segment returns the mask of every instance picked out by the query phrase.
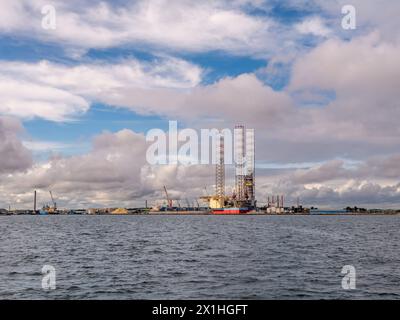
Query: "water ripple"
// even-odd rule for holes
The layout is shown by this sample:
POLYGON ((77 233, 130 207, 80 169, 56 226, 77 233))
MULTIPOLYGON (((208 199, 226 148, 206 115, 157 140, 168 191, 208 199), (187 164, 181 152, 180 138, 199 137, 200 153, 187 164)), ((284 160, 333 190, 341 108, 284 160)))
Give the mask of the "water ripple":
POLYGON ((343 217, 297 216, 289 217, 253 216, 249 217, 177 216, 9 216, 0 218, 0 243, 0 299, 245 299, 400 299, 400 238, 398 217, 343 217), (341 268, 349 264, 355 266, 357 271, 357 290, 347 292, 341 288, 341 268), (42 268, 46 263, 56 268, 57 290, 45 291, 41 289, 42 268))

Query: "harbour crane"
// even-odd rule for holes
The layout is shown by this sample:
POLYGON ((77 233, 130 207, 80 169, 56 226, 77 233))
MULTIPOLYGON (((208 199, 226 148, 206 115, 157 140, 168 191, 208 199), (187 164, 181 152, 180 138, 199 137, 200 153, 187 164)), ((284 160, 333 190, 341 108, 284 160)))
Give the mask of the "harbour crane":
POLYGON ((40 214, 57 214, 57 205, 55 201, 53 196, 52 191, 49 191, 50 197, 51 197, 52 205, 51 207, 49 204, 44 205, 41 211, 40 210, 40 214))
POLYGON ((56 211, 57 209, 57 205, 55 201, 54 202, 54 198, 51 190, 49 191, 53 206, 53 210, 56 211))
POLYGON ((164 189, 166 196, 168 208, 172 208, 172 198, 171 200, 168 194, 168 192, 166 186, 164 186, 164 189))

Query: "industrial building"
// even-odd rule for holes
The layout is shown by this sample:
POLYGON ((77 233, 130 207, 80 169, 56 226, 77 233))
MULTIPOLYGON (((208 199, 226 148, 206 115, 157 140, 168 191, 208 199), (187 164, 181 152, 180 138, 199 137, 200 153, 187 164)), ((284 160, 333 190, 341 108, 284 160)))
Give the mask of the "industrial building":
POLYGON ((273 196, 271 198, 268 196, 267 204, 266 209, 266 213, 271 214, 283 214, 285 213, 284 200, 284 196, 282 195, 279 195, 275 196, 277 197, 273 196))

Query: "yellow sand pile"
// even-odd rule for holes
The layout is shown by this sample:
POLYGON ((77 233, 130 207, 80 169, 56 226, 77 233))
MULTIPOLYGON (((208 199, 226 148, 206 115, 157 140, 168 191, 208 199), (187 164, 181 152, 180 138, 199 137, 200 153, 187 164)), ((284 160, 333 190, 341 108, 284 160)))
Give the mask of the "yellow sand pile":
POLYGON ((112 214, 120 215, 127 214, 128 214, 128 210, 124 208, 119 208, 117 209, 113 211, 112 210, 112 214))

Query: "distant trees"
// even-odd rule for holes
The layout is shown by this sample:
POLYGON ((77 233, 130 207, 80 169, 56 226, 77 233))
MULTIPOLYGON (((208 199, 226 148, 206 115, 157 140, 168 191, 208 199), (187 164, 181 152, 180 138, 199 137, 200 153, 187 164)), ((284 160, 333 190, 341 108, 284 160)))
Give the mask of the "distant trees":
POLYGON ((367 209, 365 208, 358 208, 357 206, 353 207, 349 207, 349 206, 345 208, 346 212, 367 212, 367 209))

